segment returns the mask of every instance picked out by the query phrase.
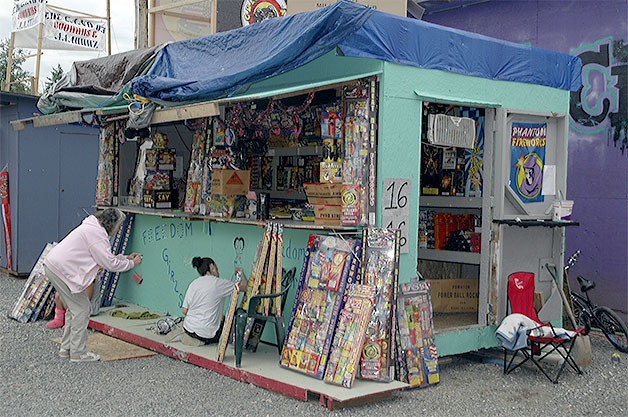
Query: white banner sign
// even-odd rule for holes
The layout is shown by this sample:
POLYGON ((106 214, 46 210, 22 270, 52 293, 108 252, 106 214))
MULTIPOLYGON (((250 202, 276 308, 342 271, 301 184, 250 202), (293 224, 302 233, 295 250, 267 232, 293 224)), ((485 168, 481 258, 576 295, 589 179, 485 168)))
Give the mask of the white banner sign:
MULTIPOLYGON (((107 24, 105 19, 91 18, 66 14, 46 7, 43 20, 44 26, 43 30, 42 49, 73 50, 83 50, 104 51, 106 47, 107 24)), ((22 29, 15 32, 15 47, 36 49, 38 44, 39 29, 36 21, 34 26, 26 26, 26 21, 21 24, 22 29)), ((26 7, 21 9, 22 12, 30 10, 26 7)))
POLYGON ((104 51, 106 47, 106 41, 107 23, 105 19, 88 18, 68 15, 60 12, 47 9, 45 18, 44 31, 45 44, 47 49, 57 49, 80 50, 87 49, 104 51))
POLYGON ((27 30, 31 28, 34 28, 43 21, 44 17, 45 6, 46 0, 22 0, 24 1, 15 2, 13 7, 12 16, 12 32, 27 30))

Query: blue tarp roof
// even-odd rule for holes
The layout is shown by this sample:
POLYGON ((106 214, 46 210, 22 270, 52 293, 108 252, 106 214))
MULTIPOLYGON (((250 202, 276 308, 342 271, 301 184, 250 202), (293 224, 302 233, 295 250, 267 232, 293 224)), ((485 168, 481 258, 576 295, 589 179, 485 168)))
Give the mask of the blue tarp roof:
POLYGON ((372 58, 415 67, 440 70, 489 79, 536 84, 566 90, 577 91, 581 84, 581 62, 579 58, 565 54, 517 44, 377 11, 350 1, 343 0, 328 7, 281 18, 271 19, 242 28, 213 35, 168 44, 159 52, 152 67, 146 75, 135 78, 131 84, 133 92, 157 101, 174 102, 209 100, 230 96, 254 82, 293 70, 337 48, 346 56, 372 58))

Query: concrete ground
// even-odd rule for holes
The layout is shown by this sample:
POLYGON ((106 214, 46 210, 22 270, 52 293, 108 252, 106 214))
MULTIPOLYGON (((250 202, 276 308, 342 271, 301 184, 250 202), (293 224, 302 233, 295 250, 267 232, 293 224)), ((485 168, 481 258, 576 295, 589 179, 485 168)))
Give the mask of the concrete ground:
POLYGON ((42 320, 24 325, 7 317, 23 288, 26 279, 0 274, 0 307, 4 313, 0 315, 0 416, 291 416, 481 416, 587 416, 591 415, 628 416, 628 354, 620 354, 620 362, 612 361, 613 347, 603 338, 597 335, 592 338, 594 361, 581 377, 568 369, 557 384, 550 383, 541 373, 530 368, 520 369, 509 375, 503 375, 498 351, 483 351, 476 354, 446 358, 441 364, 441 381, 438 385, 396 393, 391 400, 329 412, 316 402, 303 402, 231 379, 211 371, 161 355, 151 357, 108 362, 74 364, 57 357, 57 345, 49 339, 61 335, 60 330, 48 330, 42 320))

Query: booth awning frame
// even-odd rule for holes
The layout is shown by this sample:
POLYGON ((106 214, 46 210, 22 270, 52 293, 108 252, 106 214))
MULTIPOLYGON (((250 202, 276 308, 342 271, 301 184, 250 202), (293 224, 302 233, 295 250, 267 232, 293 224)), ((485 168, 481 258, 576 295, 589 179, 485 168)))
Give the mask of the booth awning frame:
MULTIPOLYGON (((372 71, 350 76, 306 84, 302 84, 250 94, 244 94, 215 100, 161 108, 155 111, 150 124, 158 124, 220 115, 219 105, 240 102, 257 100, 272 97, 279 99, 315 91, 337 87, 354 80, 380 75, 382 71, 372 71)), ((43 115, 11 121, 12 128, 17 131, 22 130, 29 125, 37 127, 74 123, 83 123, 94 114, 98 116, 113 116, 107 120, 117 120, 128 118, 128 106, 116 106, 112 107, 83 109, 47 115, 43 115)))

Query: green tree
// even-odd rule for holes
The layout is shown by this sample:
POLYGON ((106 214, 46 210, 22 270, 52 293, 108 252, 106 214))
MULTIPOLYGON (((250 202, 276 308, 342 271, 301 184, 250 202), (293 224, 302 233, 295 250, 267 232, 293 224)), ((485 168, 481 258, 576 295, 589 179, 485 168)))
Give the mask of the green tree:
MULTIPOLYGON (((10 91, 18 93, 30 93, 30 80, 31 74, 23 69, 22 65, 26 59, 26 53, 21 49, 14 49, 13 54, 13 58, 11 70, 11 82, 10 91)), ((10 43, 8 39, 0 40, 0 71, 1 83, 0 88, 3 89, 5 84, 9 53, 9 49, 10 43)))
POLYGON ((59 80, 61 79, 64 73, 63 69, 59 63, 56 67, 52 69, 50 74, 46 79, 45 84, 44 91, 46 91, 59 80))

